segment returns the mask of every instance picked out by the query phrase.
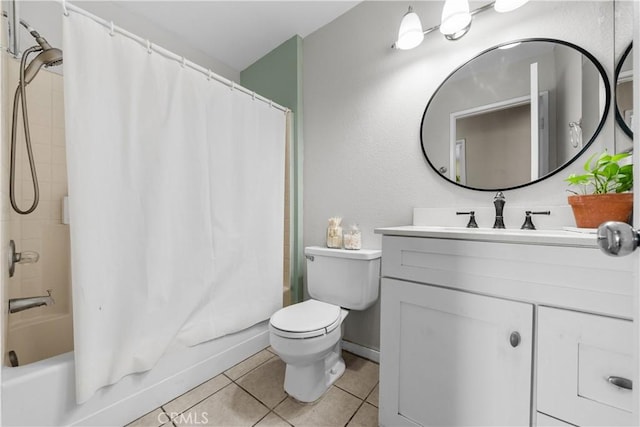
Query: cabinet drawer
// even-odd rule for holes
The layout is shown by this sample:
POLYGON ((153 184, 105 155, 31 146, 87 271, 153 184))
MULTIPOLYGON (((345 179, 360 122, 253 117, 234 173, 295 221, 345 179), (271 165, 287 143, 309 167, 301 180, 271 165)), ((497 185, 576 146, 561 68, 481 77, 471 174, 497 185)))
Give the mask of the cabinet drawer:
POLYGON ((596 248, 584 248, 498 243, 494 242, 415 238, 384 235, 383 241, 382 276, 453 288, 470 292, 551 306, 559 306, 575 310, 629 318, 633 317, 633 294, 632 257, 606 257, 596 248))
POLYGON ((545 307, 539 307, 538 327, 538 410, 547 414, 578 425, 632 425, 632 392, 624 387, 624 380, 631 380, 633 372, 632 341, 632 322, 613 318, 545 307))

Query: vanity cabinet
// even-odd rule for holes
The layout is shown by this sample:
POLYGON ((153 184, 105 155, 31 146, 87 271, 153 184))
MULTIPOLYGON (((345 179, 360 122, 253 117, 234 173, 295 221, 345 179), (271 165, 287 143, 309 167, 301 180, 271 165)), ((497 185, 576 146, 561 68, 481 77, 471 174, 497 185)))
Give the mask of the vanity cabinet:
POLYGON ((381 309, 380 424, 384 426, 415 425, 538 425, 543 426, 632 425, 631 392, 620 385, 624 379, 632 379, 632 258, 607 257, 597 249, 595 239, 568 236, 547 242, 538 234, 532 234, 533 240, 475 236, 475 240, 460 237, 448 238, 445 232, 425 235, 397 228, 376 230, 383 235, 381 309))
POLYGON ((393 416, 383 421, 387 425, 461 426, 466 425, 528 425, 530 417, 533 321, 533 305, 391 279, 382 279, 382 299, 384 306, 382 325, 384 364, 385 368, 381 400, 389 404, 383 409, 393 416))

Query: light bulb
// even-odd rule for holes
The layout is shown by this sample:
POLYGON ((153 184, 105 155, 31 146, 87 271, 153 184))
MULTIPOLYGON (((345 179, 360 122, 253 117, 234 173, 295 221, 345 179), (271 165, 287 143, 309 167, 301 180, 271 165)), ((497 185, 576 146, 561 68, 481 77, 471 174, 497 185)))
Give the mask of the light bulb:
POLYGON ((461 32, 463 30, 469 27, 472 19, 469 9, 469 5, 468 0, 446 0, 445 4, 443 8, 442 17, 440 27, 440 32, 446 35, 450 35, 461 32))
POLYGON ((421 22, 417 14, 413 10, 410 6, 408 11, 404 16, 401 22, 398 34, 398 38, 394 46, 399 49, 405 50, 412 49, 420 45, 424 38, 424 34, 421 22))

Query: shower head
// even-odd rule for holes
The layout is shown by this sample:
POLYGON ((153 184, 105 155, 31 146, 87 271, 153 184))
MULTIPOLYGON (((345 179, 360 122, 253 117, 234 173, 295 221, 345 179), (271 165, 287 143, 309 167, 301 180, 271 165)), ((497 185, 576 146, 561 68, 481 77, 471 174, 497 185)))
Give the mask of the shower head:
POLYGON ((24 72, 24 84, 29 84, 37 74, 41 68, 43 66, 47 67, 60 65, 63 61, 62 51, 60 49, 51 47, 49 43, 34 30, 31 33, 35 38, 40 47, 37 49, 41 49, 40 53, 29 63, 24 72))

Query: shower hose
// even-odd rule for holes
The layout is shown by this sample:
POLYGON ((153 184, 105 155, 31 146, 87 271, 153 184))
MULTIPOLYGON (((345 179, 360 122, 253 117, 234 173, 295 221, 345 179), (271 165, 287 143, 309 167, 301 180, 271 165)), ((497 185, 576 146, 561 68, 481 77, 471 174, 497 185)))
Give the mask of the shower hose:
POLYGON ((9 194, 12 208, 19 214, 25 215, 34 211, 38 205, 39 201, 39 189, 30 135, 27 107, 26 95, 25 70, 26 58, 32 53, 43 50, 39 46, 34 46, 27 49, 23 54, 20 65, 20 80, 14 96, 11 138, 10 173, 9 194), (29 163, 33 188, 33 201, 30 207, 23 211, 18 205, 16 201, 15 187, 16 183, 16 170, 15 166, 16 158, 18 107, 19 100, 22 113, 24 129, 26 150, 29 163))

